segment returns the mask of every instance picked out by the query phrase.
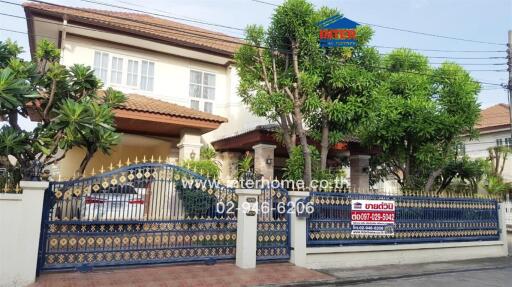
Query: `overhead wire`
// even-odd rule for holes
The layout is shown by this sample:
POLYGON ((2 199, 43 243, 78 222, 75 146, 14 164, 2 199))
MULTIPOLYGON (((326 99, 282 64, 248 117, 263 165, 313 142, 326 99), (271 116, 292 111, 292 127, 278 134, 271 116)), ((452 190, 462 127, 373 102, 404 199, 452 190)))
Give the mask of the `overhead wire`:
MULTIPOLYGON (((74 8, 46 2, 42 1, 32 0, 30 1, 51 5, 65 7, 69 9, 73 9, 74 8)), ((482 84, 493 85, 501 86, 501 84, 482 82, 484 81, 477 81, 482 84)), ((0 0, 0 2, 10 4, 18 5, 22 6, 21 4, 9 2, 9 1, 0 0)), ((88 12, 97 14, 104 15, 104 14, 93 11, 88 10, 88 12)), ((165 29, 170 30, 168 29, 173 30, 172 27, 164 26, 165 29)), ((225 39, 215 38, 214 39, 221 41, 225 41, 225 39)), ((58 23, 52 22, 48 22, 56 25, 61 25, 58 23)), ((86 28, 87 27, 75 26, 82 29, 86 28)), ((2 13, 3 15, 10 16, 15 16, 13 15, 7 15, 6 13, 2 13)), ((264 48, 269 49, 265 47, 253 46, 259 48, 264 48)), ((494 64, 489 64, 492 65, 500 65, 502 64, 492 63, 494 64)), ((151 24, 146 22, 142 21, 143 24, 151 24)), ((21 31, 12 31, 17 33, 21 33, 21 31)), ((24 18, 26 17, 16 16, 16 17, 20 18, 24 18)), ((127 19, 120 17, 119 17, 118 18, 125 20, 127 19)), ((94 29, 91 30, 99 31, 100 30, 94 29)), ((478 64, 476 63, 467 63, 470 64, 478 64)), ((236 44, 240 44, 239 42, 235 42, 236 44)), ((107 16, 112 17, 112 14, 107 16)), ((431 63, 434 64, 441 64, 439 63, 431 63)), ((9 29, 2 29, 6 31, 9 29)), ((198 35, 204 37, 206 37, 203 35, 198 35)), ((164 30, 158 30, 161 31, 166 31, 164 30)), ((495 71, 500 71, 498 70, 492 70, 495 71)), ((96 2, 98 1, 94 1, 92 2, 96 2)), ((135 22, 139 22, 141 21, 137 21, 135 22)), ((39 19, 36 20, 40 21, 39 19)), ((480 64, 482 63, 477 63, 480 64)), ((378 67, 381 68, 383 67, 378 67)))

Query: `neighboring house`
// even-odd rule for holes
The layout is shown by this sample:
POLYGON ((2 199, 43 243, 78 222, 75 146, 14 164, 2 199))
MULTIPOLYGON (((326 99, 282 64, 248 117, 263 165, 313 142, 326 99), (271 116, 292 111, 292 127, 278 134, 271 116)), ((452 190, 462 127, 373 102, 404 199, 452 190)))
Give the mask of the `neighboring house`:
MULTIPOLYGON (((61 61, 63 65, 83 64, 93 67, 97 76, 103 81, 105 87, 113 87, 127 94, 128 100, 124 107, 115 110, 117 129, 123 133, 121 142, 109 156, 97 153, 89 164, 86 173, 120 162, 142 160, 144 156, 165 159, 170 158, 175 162, 198 156, 200 147, 213 142, 219 152, 218 157, 223 163, 223 178, 233 177, 233 168, 244 151, 251 151, 255 156, 255 169, 269 178, 274 177, 274 163, 283 166, 285 157, 280 146, 273 137, 262 137, 259 133, 265 133, 260 127, 268 124, 267 120, 255 116, 243 105, 237 91, 239 81, 233 59, 234 54, 241 44, 241 40, 216 32, 144 14, 108 11, 29 2, 24 4, 28 27, 30 48, 32 55, 39 40, 47 39, 56 43, 61 50, 61 61), (274 162, 274 148, 279 152, 274 162)), ((368 158, 356 143, 336 145, 338 154, 348 155, 349 147, 353 145, 351 157, 353 184, 368 188, 367 168, 368 158)), ((73 149, 60 164, 59 169, 62 178, 72 177, 79 164, 81 149, 73 149)))
MULTIPOLYGON (((492 147, 501 146, 507 146, 512 148, 512 140, 510 120, 509 106, 505 104, 498 104, 482 110, 480 114, 480 119, 476 127, 480 134, 479 138, 475 140, 465 140, 463 148, 463 152, 471 158, 481 158, 485 159, 489 156, 488 149, 492 147)), ((503 172, 503 176, 506 181, 512 182, 512 155, 509 155, 503 172)))

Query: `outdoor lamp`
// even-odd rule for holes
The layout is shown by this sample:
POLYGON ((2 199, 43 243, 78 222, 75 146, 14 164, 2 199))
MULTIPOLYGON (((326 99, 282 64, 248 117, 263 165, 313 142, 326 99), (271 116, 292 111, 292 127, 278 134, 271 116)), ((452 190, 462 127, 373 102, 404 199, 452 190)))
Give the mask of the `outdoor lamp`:
POLYGON ((271 165, 273 161, 273 159, 271 158, 267 158, 266 160, 266 164, 271 165))

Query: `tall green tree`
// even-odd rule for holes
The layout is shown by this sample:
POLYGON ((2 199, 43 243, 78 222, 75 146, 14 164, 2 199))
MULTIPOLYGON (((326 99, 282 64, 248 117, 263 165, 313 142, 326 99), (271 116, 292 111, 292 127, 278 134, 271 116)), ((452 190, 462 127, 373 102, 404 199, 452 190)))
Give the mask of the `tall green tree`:
POLYGON ((246 31, 247 44, 242 46, 235 57, 240 79, 239 94, 254 114, 268 119, 279 124, 281 131, 280 137, 291 156, 298 138, 304 159, 304 168, 303 179, 307 185, 312 179, 312 153, 307 141, 309 135, 321 142, 321 169, 325 169, 329 147, 332 143, 336 143, 349 129, 348 123, 358 115, 361 106, 365 106, 363 98, 370 94, 370 83, 366 68, 357 64, 372 64, 379 59, 377 51, 366 46, 373 32, 367 27, 358 28, 358 45, 354 48, 321 48, 319 44, 319 29, 318 22, 328 17, 341 14, 337 10, 324 7, 317 10, 306 0, 287 0, 275 10, 270 26, 267 30, 260 26, 249 26, 246 31))
POLYGON ((34 165, 43 168, 64 159, 66 152, 75 147, 83 148, 86 153, 77 171, 80 177, 93 155, 98 151, 109 153, 112 146, 118 143, 119 135, 115 131, 113 108, 117 107, 125 101, 125 96, 121 93, 108 88, 100 97, 97 93, 103 84, 95 77, 91 68, 81 65, 75 65, 68 68, 60 64, 60 52, 53 43, 46 41, 39 42, 36 52, 34 63, 17 58, 22 49, 11 41, 0 42, 0 98, 0 117, 9 123, 0 129, 0 156, 4 165, 10 161, 4 160, 9 156, 16 158, 16 164, 13 168, 20 170, 24 178, 31 178, 34 165), (20 116, 37 120, 38 124, 32 131, 23 130, 18 122, 20 116))
POLYGON ((383 67, 385 74, 372 101, 371 112, 359 129, 359 135, 366 144, 381 147, 381 154, 373 160, 373 164, 380 167, 381 175, 392 175, 402 187, 430 191, 448 163, 454 158, 456 145, 462 135, 476 136, 474 126, 479 116, 479 106, 477 97, 480 87, 463 68, 454 63, 446 62, 436 69, 430 66, 426 57, 406 49, 397 49, 383 59, 383 67))

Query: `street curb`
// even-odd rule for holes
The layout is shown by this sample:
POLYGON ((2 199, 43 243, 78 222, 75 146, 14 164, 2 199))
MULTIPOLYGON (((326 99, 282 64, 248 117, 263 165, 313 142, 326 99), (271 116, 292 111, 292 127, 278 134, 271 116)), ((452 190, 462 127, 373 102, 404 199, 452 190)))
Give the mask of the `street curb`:
MULTIPOLYGON (((464 269, 457 269, 435 272, 426 272, 411 274, 396 275, 375 277, 370 277, 363 279, 347 279, 339 278, 332 280, 313 281, 301 282, 279 285, 280 284, 272 285, 262 285, 265 286, 281 286, 283 287, 288 286, 292 287, 313 286, 343 286, 357 284, 361 284, 373 282, 378 281, 409 278, 443 274, 458 273, 480 271, 502 269, 510 268, 510 265, 505 265, 503 266, 496 266, 480 268, 464 269)), ((315 271, 328 275, 332 276, 331 274, 317 270, 315 271)))

